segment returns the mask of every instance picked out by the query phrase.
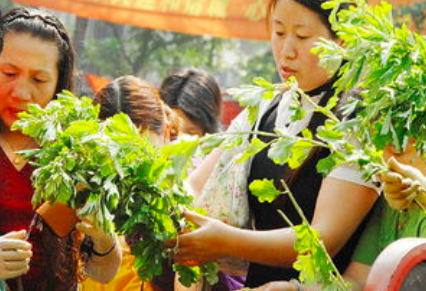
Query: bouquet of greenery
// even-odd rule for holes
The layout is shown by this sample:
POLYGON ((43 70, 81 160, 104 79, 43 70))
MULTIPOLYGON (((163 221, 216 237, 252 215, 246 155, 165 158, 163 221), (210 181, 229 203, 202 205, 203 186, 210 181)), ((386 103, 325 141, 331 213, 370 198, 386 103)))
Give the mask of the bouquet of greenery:
MULTIPOLYGON (((147 137, 143 137, 126 114, 118 114, 104 121, 98 120, 99 106, 94 106, 89 98, 84 97, 80 99, 66 91, 58 95, 58 99, 51 102, 44 108, 34 105, 30 105, 27 112, 20 113, 20 120, 13 125, 13 130, 18 130, 31 137, 40 145, 40 149, 25 151, 26 156, 36 168, 32 176, 34 189, 33 204, 37 205, 44 201, 67 204, 70 208, 77 209, 83 215, 92 215, 96 223, 109 233, 116 232, 132 238, 135 242, 130 246, 136 258, 135 265, 142 280, 149 281, 155 276, 161 274, 163 261, 169 257, 163 246, 163 241, 176 237, 179 231, 189 227, 183 218, 184 207, 190 206, 191 198, 184 192, 181 175, 174 171, 175 166, 170 158, 160 154, 147 137)), ((215 281, 215 265, 207 264, 197 267, 176 266, 182 282, 186 286, 194 282, 203 274, 209 274, 208 279, 215 281)))

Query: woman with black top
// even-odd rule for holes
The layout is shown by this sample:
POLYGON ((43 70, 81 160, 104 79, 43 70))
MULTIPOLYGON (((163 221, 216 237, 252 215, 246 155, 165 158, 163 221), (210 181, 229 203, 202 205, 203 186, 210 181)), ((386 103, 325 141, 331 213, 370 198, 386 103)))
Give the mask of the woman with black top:
MULTIPOLYGON (((348 263, 358 235, 360 225, 377 198, 377 193, 372 185, 363 181, 360 174, 357 170, 346 165, 339 166, 324 179, 316 170, 317 161, 329 153, 324 150, 314 149, 308 158, 300 168, 292 170, 287 166, 276 166, 267 156, 267 150, 262 151, 252 159, 245 183, 249 185, 255 179, 273 179, 278 187, 281 179, 285 180, 295 195, 297 201, 315 229, 319 231, 321 237, 339 269, 343 271, 348 263)), ((214 261, 226 257, 235 257, 250 261, 246 284, 249 287, 256 287, 271 281, 297 278, 298 274, 292 267, 297 255, 293 248, 296 238, 294 232, 283 220, 277 212, 279 208, 296 224, 300 223, 300 219, 287 197, 282 195, 271 204, 261 203, 247 189, 249 208, 254 219, 255 230, 247 230, 234 227, 215 219, 188 212, 188 218, 200 226, 196 231, 180 235, 176 258, 183 262, 193 260, 200 262, 214 261)), ((328 21, 329 11, 321 9, 321 0, 272 0, 270 4, 271 44, 277 68, 283 81, 293 76, 298 80, 299 86, 319 104, 324 106, 333 94, 333 79, 319 64, 318 57, 310 53, 314 45, 321 37, 341 43, 332 30, 328 21)), ((262 114, 255 127, 261 131, 272 132, 278 128, 296 136, 306 127, 315 132, 316 128, 324 123, 324 116, 318 113, 312 114, 311 107, 302 100, 302 104, 308 112, 303 120, 292 121, 290 108, 293 102, 288 93, 284 93, 273 100, 261 110, 262 114)), ((200 193, 225 150, 216 149, 191 177, 191 185, 196 193, 200 193)), ((234 121, 234 128, 245 122, 243 114, 234 121)), ((267 143, 269 137, 258 137, 267 143)))

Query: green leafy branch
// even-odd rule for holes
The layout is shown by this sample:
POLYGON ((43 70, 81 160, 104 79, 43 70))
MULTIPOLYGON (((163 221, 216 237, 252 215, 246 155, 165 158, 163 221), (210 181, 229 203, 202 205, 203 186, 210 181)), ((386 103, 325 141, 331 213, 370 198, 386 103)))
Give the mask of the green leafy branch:
POLYGON ((294 225, 288 217, 283 212, 279 211, 281 215, 288 225, 292 227, 297 237, 294 247, 298 254, 297 260, 293 265, 295 269, 300 271, 300 281, 310 286, 315 286, 319 284, 322 286, 322 290, 345 291, 350 291, 350 285, 346 283, 333 262, 320 238, 319 233, 311 227, 309 222, 297 202, 293 194, 286 183, 282 180, 282 184, 285 190, 284 192, 277 190, 272 180, 263 179, 265 180, 255 180, 249 186, 250 191, 262 202, 273 202, 278 195, 287 195, 295 208, 302 221, 300 225, 294 225))

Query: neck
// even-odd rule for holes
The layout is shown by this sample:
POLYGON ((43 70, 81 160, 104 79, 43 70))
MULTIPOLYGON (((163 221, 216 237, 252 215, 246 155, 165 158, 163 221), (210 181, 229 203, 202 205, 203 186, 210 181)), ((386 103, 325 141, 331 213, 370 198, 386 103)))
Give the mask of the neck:
POLYGON ((19 131, 11 131, 9 127, 5 126, 4 124, 0 122, 0 137, 5 140, 10 144, 18 144, 29 143, 31 139, 31 138, 23 134, 19 131))

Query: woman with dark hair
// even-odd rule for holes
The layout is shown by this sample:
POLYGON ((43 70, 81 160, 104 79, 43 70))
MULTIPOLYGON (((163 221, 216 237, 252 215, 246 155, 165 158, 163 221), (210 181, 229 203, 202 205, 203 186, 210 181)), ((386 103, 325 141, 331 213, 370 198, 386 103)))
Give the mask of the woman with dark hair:
MULTIPOLYGON (((45 221, 39 218, 36 227, 30 229, 35 214, 31 201, 34 190, 31 183, 31 175, 34 169, 25 159, 15 152, 33 148, 37 146, 33 140, 19 132, 9 130, 18 117, 18 113, 24 111, 30 103, 35 103, 43 107, 61 90, 73 90, 74 64, 75 54, 68 34, 61 22, 55 17, 37 10, 24 8, 16 8, 4 15, 2 22, 3 38, 3 48, 0 54, 0 165, 0 194, 0 233, 4 234, 28 228, 30 232, 22 231, 14 234, 13 241, 29 242, 19 248, 27 250, 32 246, 31 252, 24 252, 19 263, 9 263, 14 258, 7 254, 20 247, 2 244, 4 236, 0 240, 0 265, 11 268, 28 270, 29 260, 29 271, 17 280, 8 281, 9 290, 77 290, 77 282, 83 274, 79 266, 83 255, 79 249, 84 234, 88 235, 83 239, 91 244, 86 250, 91 255, 85 260, 84 269, 89 276, 101 282, 107 282, 115 275, 121 259, 121 250, 116 244, 116 236, 108 235, 92 225, 89 219, 84 218, 71 233, 63 237, 57 236, 45 221)), ((20 271, 15 276, 25 273, 20 271)))
POLYGON ((173 73, 166 77, 162 83, 160 89, 160 95, 164 102, 174 110, 183 121, 182 132, 188 134, 202 136, 208 133, 214 133, 219 131, 220 125, 221 104, 222 102, 220 89, 214 77, 201 70, 193 68, 184 68, 173 73))
POLYGON ((118 113, 122 112, 127 114, 135 125, 140 128, 141 132, 148 132, 152 134, 153 141, 160 145, 176 138, 179 133, 180 127, 180 120, 160 98, 158 90, 146 81, 134 76, 129 75, 118 78, 114 80, 99 91, 94 98, 94 104, 100 104, 100 118, 103 119, 110 117, 118 113))
MULTIPOLYGON (((192 187, 201 199, 210 195, 204 190, 221 189, 204 205, 216 205, 228 197, 247 197, 246 203, 254 220, 254 230, 243 229, 226 224, 219 220, 188 212, 187 218, 201 226, 194 231, 180 235, 176 241, 170 243, 169 247, 177 247, 175 258, 182 262, 194 260, 201 262, 213 261, 227 257, 236 257, 250 262, 247 276, 246 287, 256 287, 275 280, 288 280, 298 277, 298 272, 291 267, 298 255, 293 247, 296 240, 296 236, 290 226, 282 219, 277 210, 283 211, 295 225, 301 223, 301 219, 285 195, 281 195, 271 203, 262 203, 247 189, 251 182, 258 179, 271 179, 279 189, 282 189, 281 180, 285 181, 293 192, 298 203, 311 223, 313 228, 319 231, 321 237, 339 269, 344 271, 349 261, 360 231, 359 227, 376 200, 378 195, 372 183, 364 182, 359 171, 347 165, 341 165, 326 177, 316 172, 316 163, 330 153, 324 149, 314 148, 307 159, 298 169, 293 170, 287 165, 280 166, 275 164, 268 158, 266 149, 256 155, 242 167, 237 163, 227 168, 228 163, 236 158, 228 154, 229 150, 216 149, 206 158, 204 162, 191 176, 192 187), (236 176, 235 165, 242 174, 236 176), (215 174, 218 168, 222 171, 221 175, 215 174)), ((297 80, 300 88, 322 107, 334 93, 333 84, 335 80, 319 63, 318 57, 311 53, 314 44, 322 38, 341 43, 332 30, 328 18, 330 11, 322 9, 320 0, 271 0, 269 7, 269 18, 271 26, 271 44, 277 69, 284 82, 294 76, 297 80)), ((325 117, 319 113, 313 113, 312 105, 302 99, 302 105, 308 112, 302 120, 291 121, 293 101, 290 92, 285 92, 260 105, 260 115, 253 129, 247 121, 247 111, 243 113, 233 121, 229 130, 244 131, 260 130, 266 132, 273 132, 278 129, 294 135, 300 134, 303 129, 307 128, 314 132, 324 123, 325 117)), ((239 226, 243 226, 241 218, 243 207, 239 207, 227 222, 240 222, 239 226)), ((258 136, 264 143, 270 141, 270 137, 258 136)), ((290 283, 295 291, 296 284, 290 283)), ((237 200, 231 200, 231 205, 237 200)))
MULTIPOLYGON (((100 118, 105 119, 121 112, 127 114, 135 125, 139 128, 142 134, 148 133, 151 140, 155 145, 159 146, 176 138, 180 130, 180 119, 161 99, 157 89, 143 79, 128 75, 115 79, 100 90, 94 98, 94 103, 100 105, 100 118)), ((151 283, 145 282, 143 285, 136 272, 133 268, 134 258, 123 238, 121 238, 121 244, 123 251, 123 258, 121 268, 116 277, 107 285, 100 284, 92 280, 88 280, 82 283, 83 290, 100 291, 119 291, 123 290, 130 291, 137 291, 142 290, 147 291, 154 290, 151 283)))

